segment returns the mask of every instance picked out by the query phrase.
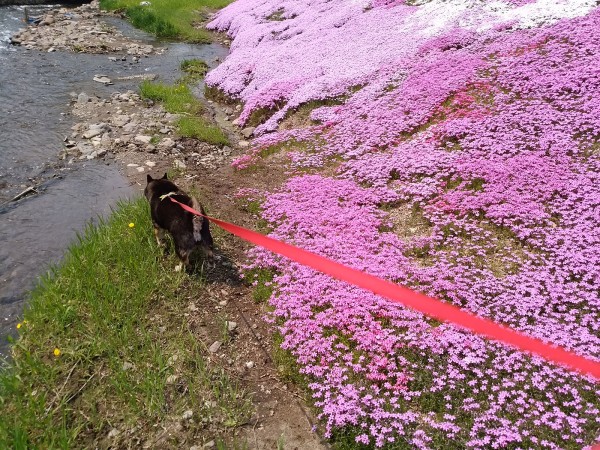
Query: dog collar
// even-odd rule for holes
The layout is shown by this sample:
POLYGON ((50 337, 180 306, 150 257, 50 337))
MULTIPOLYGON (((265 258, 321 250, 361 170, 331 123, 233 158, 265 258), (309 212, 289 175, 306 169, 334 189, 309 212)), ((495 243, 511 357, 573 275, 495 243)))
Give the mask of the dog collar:
POLYGON ((173 191, 166 194, 162 195, 159 197, 161 201, 165 199, 166 198, 170 197, 177 194, 178 193, 173 191))

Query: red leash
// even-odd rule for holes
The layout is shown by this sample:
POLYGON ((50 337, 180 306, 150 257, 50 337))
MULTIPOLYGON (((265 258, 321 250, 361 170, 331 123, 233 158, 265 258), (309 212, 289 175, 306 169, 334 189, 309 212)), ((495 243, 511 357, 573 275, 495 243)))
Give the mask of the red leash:
POLYGON ((562 348, 523 334, 489 320, 464 311, 455 306, 437 300, 404 287, 348 267, 329 259, 258 233, 221 220, 204 215, 170 197, 171 200, 193 214, 205 217, 227 231, 245 240, 338 279, 363 288, 390 300, 423 313, 438 320, 455 324, 483 336, 517 348, 522 351, 532 353, 549 361, 566 367, 574 371, 600 379, 600 363, 583 357, 562 348))

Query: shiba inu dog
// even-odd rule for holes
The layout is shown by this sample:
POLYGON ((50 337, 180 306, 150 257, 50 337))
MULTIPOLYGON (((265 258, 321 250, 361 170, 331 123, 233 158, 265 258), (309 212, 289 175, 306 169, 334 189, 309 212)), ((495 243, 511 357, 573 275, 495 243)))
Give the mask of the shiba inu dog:
POLYGON ((168 179, 166 173, 161 179, 153 179, 151 175, 147 175, 147 185, 143 193, 150 203, 151 216, 154 227, 155 236, 159 245, 165 248, 164 232, 168 231, 173 239, 176 253, 189 272, 191 268, 190 257, 196 248, 200 247, 206 256, 213 258, 213 240, 210 232, 208 219, 190 213, 174 202, 170 201, 168 197, 172 197, 176 200, 204 214, 203 208, 195 198, 189 196, 168 179))

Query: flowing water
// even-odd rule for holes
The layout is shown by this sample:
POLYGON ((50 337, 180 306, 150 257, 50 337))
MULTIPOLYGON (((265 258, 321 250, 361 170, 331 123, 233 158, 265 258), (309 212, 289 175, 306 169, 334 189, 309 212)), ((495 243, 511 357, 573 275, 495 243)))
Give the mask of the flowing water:
MULTIPOLYGON (((135 90, 139 81, 118 82, 109 87, 92 81, 93 75, 101 73, 113 77, 148 73, 158 74, 161 80, 171 81, 179 76, 178 67, 182 59, 199 58, 213 65, 227 54, 227 48, 214 44, 201 46, 173 43, 158 43, 117 18, 107 20, 129 36, 157 45, 167 46, 169 50, 162 55, 143 58, 137 63, 130 61, 111 62, 106 55, 91 55, 62 52, 48 53, 11 46, 9 36, 23 26, 23 6, 0 7, 0 359, 8 354, 8 336, 14 335, 15 326, 26 302, 27 292, 34 284, 38 276, 46 271, 50 264, 60 261, 68 245, 87 223, 107 213, 117 200, 139 194, 120 173, 117 166, 95 161, 67 165, 57 159, 64 137, 70 134, 76 119, 70 115, 70 94, 83 92, 104 96, 116 91, 135 90), (36 186, 37 193, 13 202, 9 201, 30 186, 36 186)), ((30 8, 30 15, 39 15, 44 8, 30 8)))

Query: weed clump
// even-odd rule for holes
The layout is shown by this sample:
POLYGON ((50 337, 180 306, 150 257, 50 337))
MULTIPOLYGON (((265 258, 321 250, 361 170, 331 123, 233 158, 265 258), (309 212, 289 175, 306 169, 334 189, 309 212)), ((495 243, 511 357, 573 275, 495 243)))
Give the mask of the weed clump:
POLYGON ((202 106, 198 99, 193 95, 189 87, 185 83, 180 83, 173 85, 157 82, 143 81, 140 86, 140 91, 142 98, 146 98, 158 102, 162 103, 167 111, 181 116, 176 123, 178 131, 181 136, 193 138, 215 145, 227 145, 229 141, 223 131, 218 127, 212 124, 202 116, 203 110, 202 106))

